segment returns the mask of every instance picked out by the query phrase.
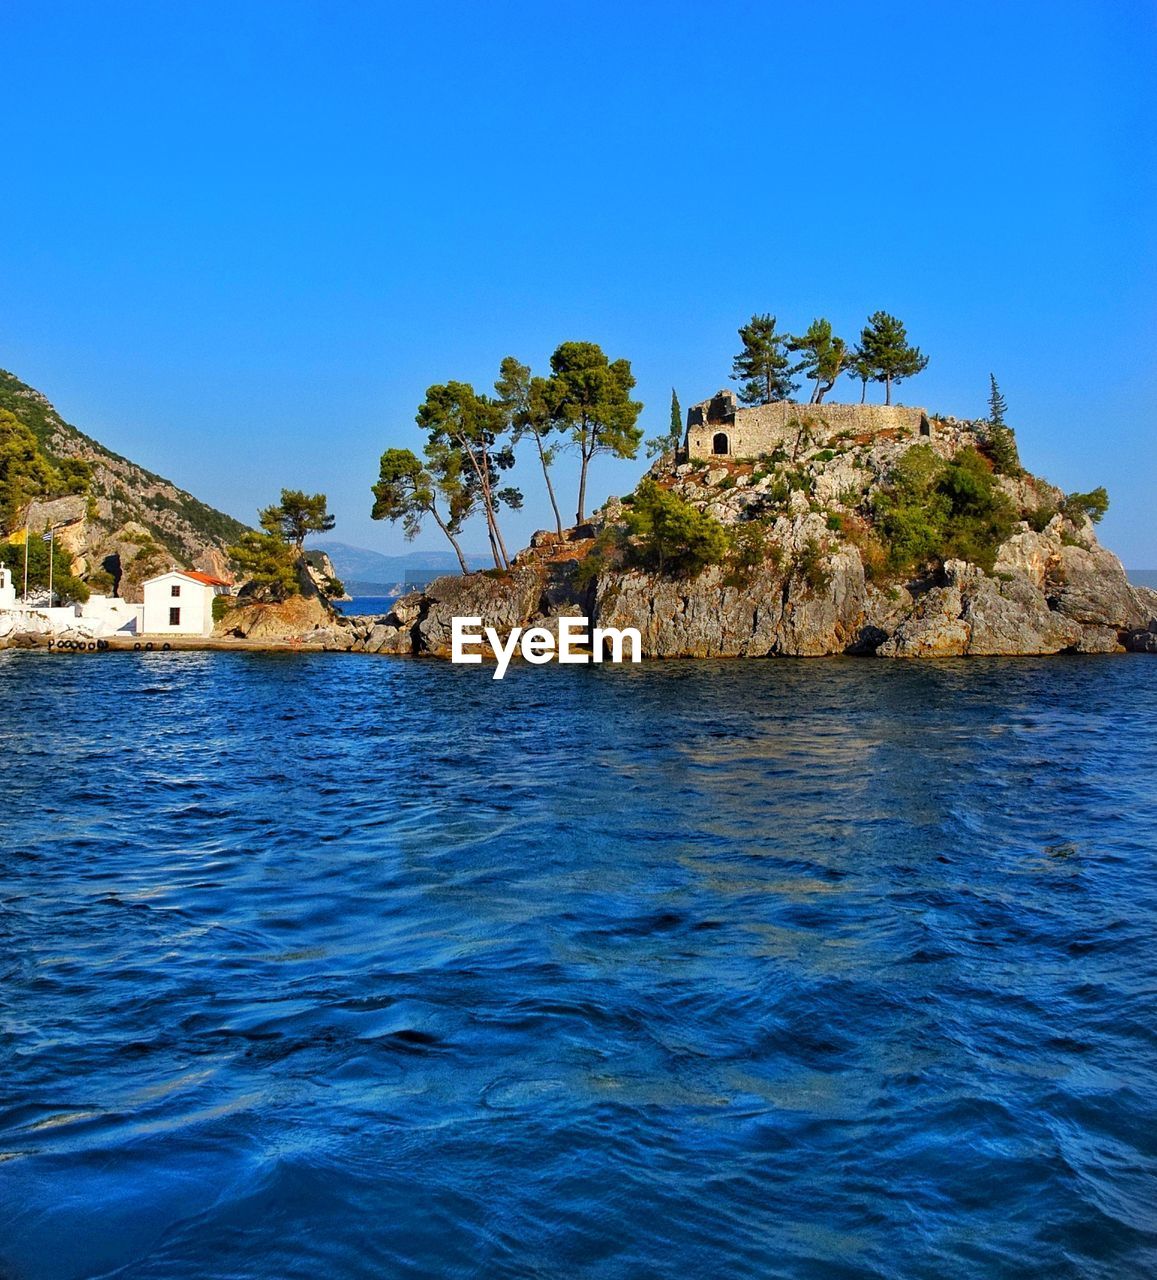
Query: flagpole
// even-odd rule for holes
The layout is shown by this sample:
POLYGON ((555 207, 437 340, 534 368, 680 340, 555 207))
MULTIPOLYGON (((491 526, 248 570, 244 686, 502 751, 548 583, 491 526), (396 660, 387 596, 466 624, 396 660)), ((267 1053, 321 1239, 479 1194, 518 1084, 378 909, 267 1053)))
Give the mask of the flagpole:
POLYGON ((51 526, 49 533, 49 552, 50 556, 49 567, 49 594, 48 609, 53 608, 53 584, 54 538, 55 526, 51 526))
POLYGON ((27 604, 28 594, 29 541, 30 537, 30 531, 28 523, 26 518, 25 537, 24 564, 23 591, 22 603, 27 604))

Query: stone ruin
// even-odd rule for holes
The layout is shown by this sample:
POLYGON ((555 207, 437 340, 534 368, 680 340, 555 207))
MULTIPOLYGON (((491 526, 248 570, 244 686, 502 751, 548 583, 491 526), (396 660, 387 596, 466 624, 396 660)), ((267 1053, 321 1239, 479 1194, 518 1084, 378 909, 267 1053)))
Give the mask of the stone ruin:
POLYGON ((685 459, 750 458, 771 454, 778 448, 792 449, 802 429, 806 428, 817 443, 826 444, 845 432, 855 438, 892 432, 931 437, 931 424, 925 409, 893 405, 827 404, 801 404, 784 400, 751 407, 739 406, 733 391, 723 388, 712 397, 689 408, 684 448, 685 459))

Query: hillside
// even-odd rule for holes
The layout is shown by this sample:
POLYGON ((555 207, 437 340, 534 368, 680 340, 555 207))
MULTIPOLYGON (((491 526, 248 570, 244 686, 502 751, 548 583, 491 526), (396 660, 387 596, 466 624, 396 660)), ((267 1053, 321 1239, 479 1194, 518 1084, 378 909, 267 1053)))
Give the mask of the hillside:
POLYGON ((107 574, 130 600, 137 594, 142 576, 173 563, 224 575, 228 568, 224 549, 246 530, 244 524, 204 503, 170 481, 113 452, 60 417, 47 397, 8 372, 0 369, 0 411, 7 410, 30 429, 42 453, 51 464, 86 463, 91 473, 85 492, 34 501, 27 518, 34 531, 52 524, 62 526, 59 537, 73 558, 73 572, 102 586, 107 574))

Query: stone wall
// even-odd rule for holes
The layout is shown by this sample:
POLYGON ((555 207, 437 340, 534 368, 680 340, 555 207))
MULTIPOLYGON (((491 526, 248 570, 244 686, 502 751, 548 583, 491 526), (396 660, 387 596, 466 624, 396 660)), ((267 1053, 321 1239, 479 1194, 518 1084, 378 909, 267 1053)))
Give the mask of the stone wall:
POLYGON ((779 446, 793 451, 802 427, 807 427, 816 443, 825 444, 844 431, 856 436, 874 435, 882 432, 905 430, 913 435, 930 435, 931 429, 927 414, 922 408, 884 405, 832 404, 810 405, 784 401, 752 407, 739 407, 730 391, 722 391, 711 399, 691 407, 688 412, 686 451, 689 459, 718 457, 755 457, 771 453, 779 446))

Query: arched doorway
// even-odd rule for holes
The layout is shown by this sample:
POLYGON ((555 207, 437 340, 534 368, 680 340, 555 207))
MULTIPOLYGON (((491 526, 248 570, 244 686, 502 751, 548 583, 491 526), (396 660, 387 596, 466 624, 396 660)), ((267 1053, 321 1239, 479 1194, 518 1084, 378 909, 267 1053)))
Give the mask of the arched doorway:
POLYGON ((727 455, 729 452, 729 443, 728 436, 724 433, 720 432, 715 434, 713 438, 713 454, 718 455, 727 455))

